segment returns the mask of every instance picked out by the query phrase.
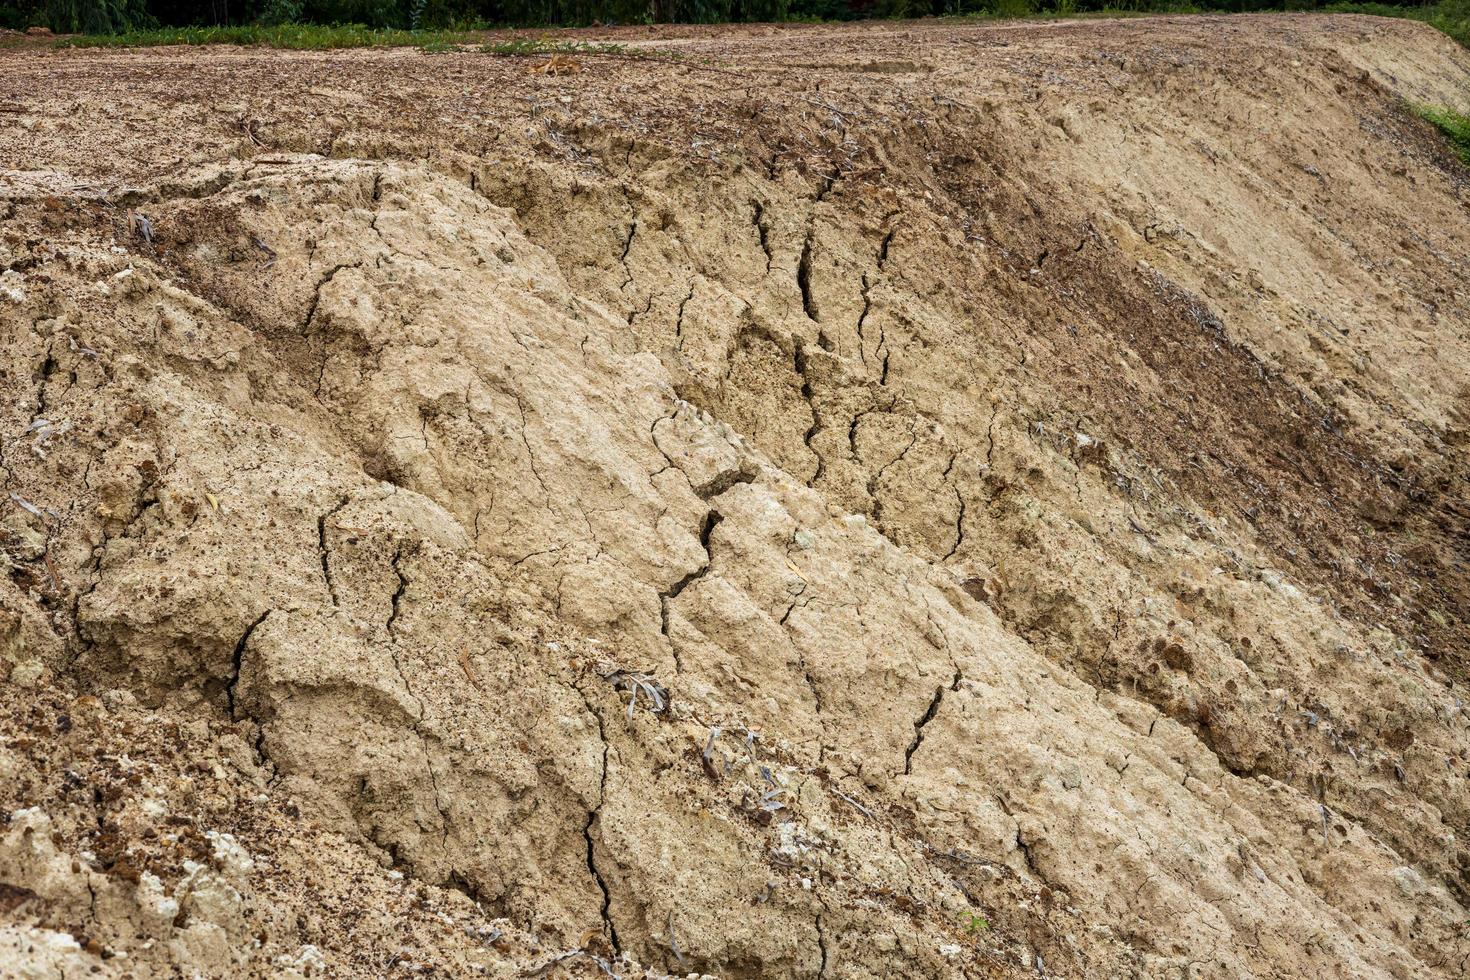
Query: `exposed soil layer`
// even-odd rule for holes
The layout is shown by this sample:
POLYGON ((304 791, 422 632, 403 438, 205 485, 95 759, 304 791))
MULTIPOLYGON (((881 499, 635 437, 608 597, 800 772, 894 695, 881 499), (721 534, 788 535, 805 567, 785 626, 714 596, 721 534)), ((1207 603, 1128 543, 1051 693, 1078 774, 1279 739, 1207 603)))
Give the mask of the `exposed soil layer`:
POLYGON ((0 546, 0 967, 31 976, 527 975, 912 976, 1462 976, 1470 967, 1470 512, 1466 506, 1470 383, 1470 175, 1405 102, 1470 107, 1470 54, 1422 24, 1359 17, 1248 16, 972 26, 945 23, 567 31, 628 46, 555 64, 470 51, 3 50, 0 75, 0 546))

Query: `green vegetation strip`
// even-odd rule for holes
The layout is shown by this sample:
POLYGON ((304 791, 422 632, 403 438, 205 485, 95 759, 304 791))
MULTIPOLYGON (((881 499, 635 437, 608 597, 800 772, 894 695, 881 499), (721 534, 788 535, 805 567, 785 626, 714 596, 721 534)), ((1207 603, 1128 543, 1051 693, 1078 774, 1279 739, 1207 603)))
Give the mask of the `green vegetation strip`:
MULTIPOLYGON (((81 34, 57 38, 57 47, 134 47, 219 44, 310 50, 393 46, 416 47, 429 51, 449 51, 484 39, 466 30, 414 30, 347 25, 284 24, 269 26, 178 27, 149 30, 131 30, 113 34, 81 34)), ((969 19, 1060 19, 1230 12, 1228 0, 1124 0, 1118 5, 1089 10, 1074 0, 984 0, 976 10, 963 0, 955 0, 953 14, 969 19)), ((1429 24, 1470 48, 1470 0, 1443 0, 1418 6, 1397 6, 1381 3, 1337 3, 1313 8, 1307 0, 1284 0, 1282 8, 1299 12, 1312 9, 1328 13, 1353 13, 1418 20, 1429 24)), ((589 54, 635 53, 592 50, 595 46, 555 46, 551 42, 514 40, 486 45, 480 49, 491 54, 525 55, 580 51, 589 54)))
POLYGON ((478 44, 483 35, 459 31, 418 31, 370 28, 359 25, 322 26, 289 24, 276 26, 247 26, 204 28, 171 28, 106 35, 76 35, 57 39, 54 46, 83 48, 102 47, 121 48, 211 44, 267 47, 297 50, 325 50, 371 47, 416 47, 430 53, 469 50, 505 57, 534 57, 561 54, 672 61, 680 60, 677 52, 634 49, 621 44, 522 38, 478 44))
POLYGON ((115 34, 78 35, 59 38, 55 43, 57 47, 139 47, 218 44, 306 50, 326 50, 347 48, 404 46, 419 47, 445 46, 473 42, 474 37, 467 32, 379 29, 356 25, 327 25, 286 24, 274 26, 247 25, 218 27, 187 27, 132 31, 115 34))
POLYGON ((1443 133, 1462 161, 1470 167, 1470 116, 1445 108, 1426 106, 1413 106, 1414 110, 1418 115, 1434 125, 1443 133))

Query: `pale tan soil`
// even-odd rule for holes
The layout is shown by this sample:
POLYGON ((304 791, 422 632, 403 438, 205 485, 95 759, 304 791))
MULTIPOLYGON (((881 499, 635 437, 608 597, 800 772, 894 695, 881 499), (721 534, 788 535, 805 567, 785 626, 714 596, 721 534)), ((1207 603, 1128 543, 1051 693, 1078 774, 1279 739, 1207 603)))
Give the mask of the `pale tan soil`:
POLYGON ((0 582, 0 973, 38 976, 525 975, 917 976, 1462 977, 1470 965, 1470 580, 1465 457, 1470 416, 1470 176, 1402 99, 1470 108, 1470 55, 1423 25, 1365 18, 1278 16, 985 26, 928 23, 578 33, 679 52, 685 63, 588 56, 564 77, 474 52, 60 51, 32 46, 0 54, 0 330, 6 575, 0 582))

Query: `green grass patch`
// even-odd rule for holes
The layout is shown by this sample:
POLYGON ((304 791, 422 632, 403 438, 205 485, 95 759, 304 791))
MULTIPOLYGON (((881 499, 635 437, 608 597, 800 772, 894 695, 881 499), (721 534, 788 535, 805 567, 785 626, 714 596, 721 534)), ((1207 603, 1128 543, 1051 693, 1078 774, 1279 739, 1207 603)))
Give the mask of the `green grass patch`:
POLYGON ((247 25, 226 27, 165 28, 106 35, 82 35, 60 38, 54 43, 58 47, 114 47, 118 48, 214 44, 267 47, 300 50, 325 50, 370 47, 419 47, 428 50, 449 50, 453 45, 472 42, 474 36, 466 32, 378 29, 357 25, 307 25, 286 24, 274 26, 247 25))
POLYGON ((1446 108, 1420 105, 1412 107, 1415 113, 1432 124, 1442 132, 1463 163, 1470 167, 1470 116, 1446 108))

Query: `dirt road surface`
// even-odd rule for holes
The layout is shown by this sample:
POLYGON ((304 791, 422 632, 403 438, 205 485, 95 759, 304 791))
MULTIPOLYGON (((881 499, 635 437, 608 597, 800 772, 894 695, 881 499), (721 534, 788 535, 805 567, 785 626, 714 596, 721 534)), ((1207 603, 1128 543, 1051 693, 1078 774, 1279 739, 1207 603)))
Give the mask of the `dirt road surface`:
POLYGON ((0 974, 28 976, 191 976, 1456 977, 1470 970, 1470 508, 1470 174, 1410 103, 1470 108, 1470 54, 1422 24, 1350 16, 1253 16, 1046 23, 624 29, 563 34, 625 46, 553 62, 466 51, 60 50, 35 42, 0 53, 0 730, 0 974))

